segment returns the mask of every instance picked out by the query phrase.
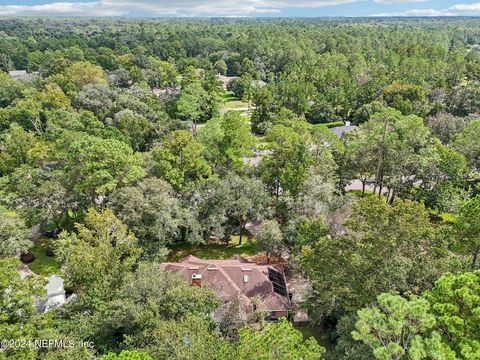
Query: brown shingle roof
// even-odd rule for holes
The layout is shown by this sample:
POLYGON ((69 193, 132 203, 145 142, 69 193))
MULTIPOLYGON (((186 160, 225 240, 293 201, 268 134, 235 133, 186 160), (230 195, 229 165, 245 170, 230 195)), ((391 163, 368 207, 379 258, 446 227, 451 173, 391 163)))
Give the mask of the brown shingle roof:
POLYGON ((191 255, 184 258, 178 263, 163 263, 159 266, 165 270, 178 273, 183 276, 191 284, 193 274, 202 275, 202 285, 208 285, 223 302, 230 302, 240 294, 250 298, 258 295, 261 297, 268 311, 286 311, 290 310, 290 302, 288 297, 275 292, 272 283, 269 278, 268 271, 269 268, 279 271, 283 276, 283 269, 278 266, 252 263, 242 257, 238 256, 232 259, 224 260, 204 260, 191 255), (248 282, 244 281, 244 275, 248 275, 248 282))

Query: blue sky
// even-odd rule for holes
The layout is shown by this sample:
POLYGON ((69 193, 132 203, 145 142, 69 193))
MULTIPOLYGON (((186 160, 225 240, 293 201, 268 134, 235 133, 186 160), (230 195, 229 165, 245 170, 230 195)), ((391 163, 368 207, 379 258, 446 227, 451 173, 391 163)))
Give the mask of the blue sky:
POLYGON ((458 15, 469 16, 480 16, 480 2, 472 0, 342 0, 193 0, 83 0, 0 0, 0 16, 142 16, 155 17, 176 16, 180 17, 187 16, 253 16, 298 17, 327 16, 454 16, 458 15))

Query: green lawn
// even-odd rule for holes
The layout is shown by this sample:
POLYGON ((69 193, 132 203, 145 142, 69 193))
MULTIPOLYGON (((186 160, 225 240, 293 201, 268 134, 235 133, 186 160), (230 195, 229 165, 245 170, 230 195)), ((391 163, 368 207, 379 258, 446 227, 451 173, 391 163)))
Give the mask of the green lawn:
POLYGON ((440 214, 444 222, 451 223, 457 222, 456 221, 457 217, 453 214, 444 212, 440 214))
POLYGON ((223 109, 228 109, 243 108, 247 108, 248 106, 248 104, 247 103, 242 101, 243 100, 231 100, 225 102, 223 107, 225 108, 223 109))
POLYGON ((47 238, 41 238, 34 242, 34 246, 29 251, 35 255, 35 259, 32 263, 28 264, 30 270, 41 276, 48 277, 54 274, 58 274, 60 271, 60 265, 54 256, 48 256, 46 251, 48 247, 51 242, 51 240, 47 238))
MULTIPOLYGON (((362 190, 350 190, 352 191, 348 191, 348 193, 351 193, 360 198, 362 197, 362 190)), ((373 192, 370 191, 366 189, 365 192, 364 197, 366 197, 373 196, 373 192)))
POLYGON ((449 213, 443 212, 441 213, 437 210, 430 210, 430 217, 433 222, 438 223, 442 223, 451 224, 455 223, 457 218, 456 215, 449 213))
POLYGON ((248 104, 241 99, 236 96, 231 92, 224 92, 222 95, 223 104, 223 108, 227 110, 229 109, 240 108, 244 108, 248 107, 248 104))
POLYGON ((243 237, 242 245, 238 245, 239 240, 239 236, 233 236, 228 245, 220 241, 212 241, 206 244, 196 246, 188 245, 184 245, 173 248, 168 257, 168 261, 175 262, 187 256, 192 255, 204 259, 230 259, 236 255, 245 256, 252 256, 258 254, 259 250, 255 241, 247 236, 243 237))
POLYGON ((237 100, 241 100, 238 97, 233 94, 233 92, 229 91, 225 91, 222 95, 222 99, 224 102, 228 101, 237 100))
POLYGON ((255 135, 255 145, 254 145, 257 150, 266 150, 269 148, 269 144, 266 140, 266 137, 263 135, 255 135))

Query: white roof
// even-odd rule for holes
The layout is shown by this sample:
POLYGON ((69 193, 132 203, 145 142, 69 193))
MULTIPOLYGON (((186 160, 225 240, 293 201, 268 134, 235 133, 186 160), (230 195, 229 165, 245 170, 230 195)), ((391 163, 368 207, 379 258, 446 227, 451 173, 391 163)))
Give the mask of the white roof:
POLYGON ((9 71, 9 75, 13 77, 16 76, 22 76, 27 75, 27 71, 25 70, 16 70, 14 71, 9 71))
POLYGON ((47 296, 59 293, 63 293, 64 291, 64 279, 61 277, 57 275, 52 275, 48 280, 48 282, 45 288, 47 291, 47 296))

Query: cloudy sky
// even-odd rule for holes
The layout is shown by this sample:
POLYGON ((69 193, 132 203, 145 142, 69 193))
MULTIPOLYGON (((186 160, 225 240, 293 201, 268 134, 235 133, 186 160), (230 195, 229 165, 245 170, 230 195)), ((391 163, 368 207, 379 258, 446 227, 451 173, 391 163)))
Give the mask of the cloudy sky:
POLYGON ((135 0, 0 0, 0 16, 146 16, 150 17, 185 16, 265 16, 288 17, 332 16, 453 16, 457 15, 480 16, 480 2, 465 0, 135 0))

